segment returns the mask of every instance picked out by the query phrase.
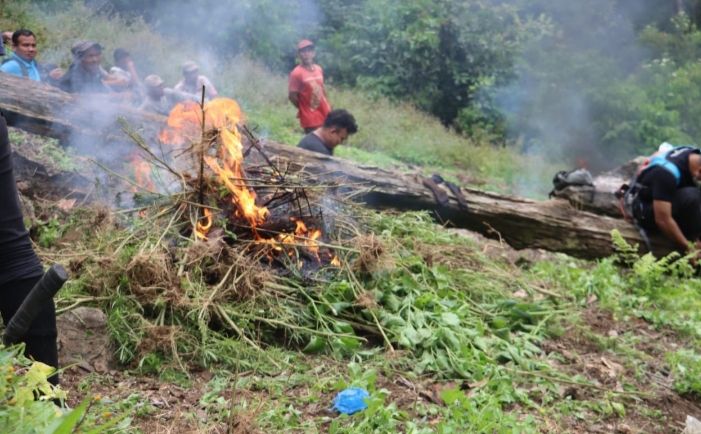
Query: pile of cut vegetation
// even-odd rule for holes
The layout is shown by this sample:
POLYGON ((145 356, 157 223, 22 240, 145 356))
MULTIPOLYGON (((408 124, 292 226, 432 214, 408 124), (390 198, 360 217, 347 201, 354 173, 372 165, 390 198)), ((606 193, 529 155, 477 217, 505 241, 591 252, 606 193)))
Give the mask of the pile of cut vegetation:
POLYGON ((372 214, 339 199, 340 185, 321 185, 302 171, 293 172, 272 163, 240 120, 241 112, 233 100, 214 100, 205 108, 192 103, 175 109, 157 150, 124 125, 142 153, 129 161, 134 176, 113 175, 122 179, 133 195, 133 207, 113 212, 100 207, 61 209, 58 202, 39 205, 38 215, 51 216, 34 231, 44 248, 43 257, 64 261, 74 276, 58 302, 61 312, 81 304, 95 304, 105 309, 118 361, 158 370, 163 365, 187 373, 192 367, 219 364, 237 370, 279 370, 285 367, 284 357, 274 357, 275 348, 355 357, 376 346, 400 355, 397 364, 410 361, 412 371, 478 382, 511 362, 526 365, 540 352, 538 344, 546 334, 548 320, 557 312, 558 299, 546 300, 538 289, 478 255, 470 243, 436 231, 427 214, 372 214), (184 119, 201 120, 204 108, 206 123, 183 129, 184 119))

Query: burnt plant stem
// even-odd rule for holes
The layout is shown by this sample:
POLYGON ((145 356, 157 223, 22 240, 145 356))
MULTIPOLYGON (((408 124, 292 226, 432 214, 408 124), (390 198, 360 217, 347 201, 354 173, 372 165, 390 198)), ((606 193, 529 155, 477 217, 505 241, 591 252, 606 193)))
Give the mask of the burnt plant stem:
POLYGON ((205 124, 205 115, 206 117, 205 108, 205 87, 203 84, 201 95, 200 106, 202 113, 201 133, 200 150, 199 156, 200 158, 199 183, 198 200, 199 204, 203 204, 204 200, 204 158, 206 137, 205 124))
POLYGON ((118 120, 123 130, 137 146, 145 152, 157 163, 166 170, 170 172, 178 178, 182 180, 182 174, 174 169, 162 159, 152 152, 149 147, 141 136, 131 128, 123 118, 119 118, 118 120))
POLYGON ((284 180, 281 174, 277 168, 272 162, 267 155, 260 146, 259 141, 245 124, 239 127, 249 139, 251 142, 251 146, 255 147, 257 151, 258 151, 278 177, 284 180))

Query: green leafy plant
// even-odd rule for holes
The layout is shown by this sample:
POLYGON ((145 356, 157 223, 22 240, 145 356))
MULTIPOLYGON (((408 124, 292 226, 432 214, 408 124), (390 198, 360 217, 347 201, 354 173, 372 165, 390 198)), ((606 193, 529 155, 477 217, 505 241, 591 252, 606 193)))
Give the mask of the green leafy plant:
POLYGON ((105 405, 98 400, 88 398, 84 400, 75 408, 70 410, 57 407, 54 400, 64 401, 66 395, 64 391, 51 385, 47 379, 55 370, 41 362, 31 362, 21 355, 23 351, 22 346, 8 348, 0 346, 0 431, 10 433, 28 433, 43 432, 53 434, 86 433, 101 433, 122 432, 129 427, 131 420, 126 413, 114 416, 105 405))
POLYGON ((673 353, 667 354, 666 358, 672 370, 674 381, 673 386, 676 391, 681 394, 693 395, 697 397, 701 397, 701 355, 691 350, 680 350, 673 353))

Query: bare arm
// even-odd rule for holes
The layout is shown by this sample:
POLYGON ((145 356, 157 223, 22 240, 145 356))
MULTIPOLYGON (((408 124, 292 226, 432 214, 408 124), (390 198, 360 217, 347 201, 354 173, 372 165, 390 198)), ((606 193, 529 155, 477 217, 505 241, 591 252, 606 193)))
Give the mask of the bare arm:
POLYGON ((291 103, 297 108, 299 108, 299 92, 294 92, 290 91, 288 94, 288 98, 291 103))
POLYGON ((132 77, 133 84, 140 84, 141 81, 139 76, 137 72, 133 61, 129 60, 127 63, 127 70, 131 75, 131 79, 132 77))
POLYGON ((672 207, 671 202, 655 200, 653 202, 654 219, 656 224, 662 232, 678 246, 686 252, 689 248, 689 242, 683 234, 678 225, 672 216, 672 207))

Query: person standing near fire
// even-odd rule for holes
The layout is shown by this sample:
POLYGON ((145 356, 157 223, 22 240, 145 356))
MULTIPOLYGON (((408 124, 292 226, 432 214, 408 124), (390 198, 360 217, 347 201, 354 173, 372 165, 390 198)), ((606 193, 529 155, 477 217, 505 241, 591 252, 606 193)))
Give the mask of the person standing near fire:
POLYGON ((312 41, 304 39, 297 44, 297 48, 300 64, 293 69, 289 75, 288 94, 289 101, 298 109, 297 117, 304 132, 308 134, 322 126, 331 109, 324 87, 323 69, 318 65, 314 63, 315 53, 315 47, 312 41))
POLYGON ((67 71, 59 80, 58 85, 62 90, 71 93, 109 93, 110 89, 102 82, 110 76, 101 66, 103 48, 99 43, 92 41, 81 41, 74 44, 71 49, 71 53, 73 56, 73 62, 69 67, 67 71))

